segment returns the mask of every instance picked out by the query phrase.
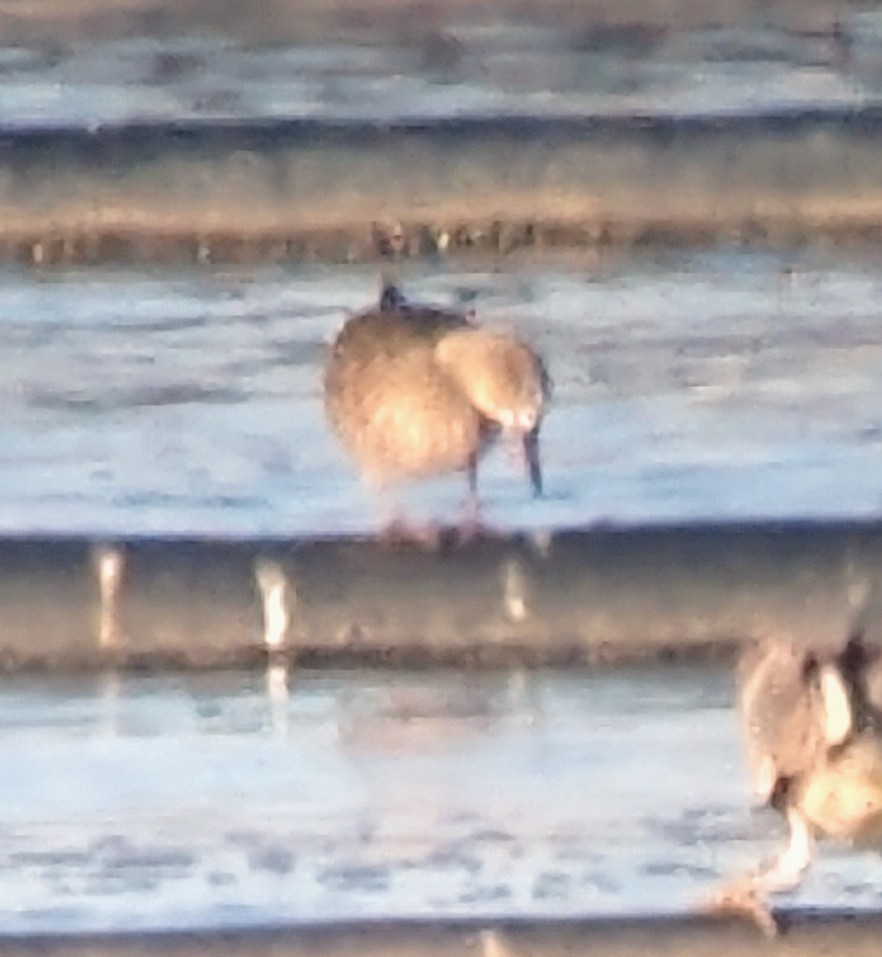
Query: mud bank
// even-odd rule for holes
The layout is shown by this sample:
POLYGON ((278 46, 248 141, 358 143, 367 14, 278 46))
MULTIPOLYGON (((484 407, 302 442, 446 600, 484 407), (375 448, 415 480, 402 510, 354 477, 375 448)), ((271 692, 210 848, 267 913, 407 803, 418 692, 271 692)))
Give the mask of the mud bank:
POLYGON ((711 949, 724 957, 752 954, 818 955, 845 952, 857 957, 877 954, 882 918, 875 914, 828 913, 823 916, 793 912, 784 919, 785 934, 772 941, 740 923, 699 918, 669 918, 583 922, 573 921, 442 922, 384 922, 239 932, 194 933, 68 937, 0 938, 0 950, 11 957, 35 954, 84 957, 166 954, 178 957, 209 952, 222 957, 264 957, 297 957, 319 953, 327 957, 344 957, 349 954, 436 957, 467 954, 482 957, 574 954, 622 956, 647 954, 704 955, 711 949))
POLYGON ((442 540, 436 550, 356 538, 289 541, 137 540, 97 543, 82 539, 5 540, 0 545, 0 654, 6 669, 96 667, 110 663, 146 667, 212 667, 261 661, 268 652, 292 657, 302 662, 455 664, 516 662, 550 664, 725 653, 737 642, 768 633, 787 633, 814 642, 844 634, 856 603, 870 601, 866 617, 871 638, 882 641, 882 618, 874 598, 882 585, 882 525, 807 523, 596 529, 487 538, 464 544, 442 540))
POLYGON ((195 262, 318 261, 349 262, 473 252, 503 254, 525 249, 717 242, 798 243, 820 236, 846 241, 876 240, 882 227, 882 111, 869 107, 859 112, 822 110, 805 113, 708 119, 667 117, 555 118, 492 117, 374 125, 369 123, 331 124, 307 120, 278 123, 131 125, 116 128, 8 130, 0 138, 0 256, 37 264, 110 261, 188 261, 195 262))

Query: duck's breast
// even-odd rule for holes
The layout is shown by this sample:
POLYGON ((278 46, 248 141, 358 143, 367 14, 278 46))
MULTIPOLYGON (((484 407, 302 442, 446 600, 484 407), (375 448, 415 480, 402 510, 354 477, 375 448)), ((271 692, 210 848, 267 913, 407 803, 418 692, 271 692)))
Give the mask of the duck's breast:
POLYGON ((394 312, 366 314, 349 321, 332 348, 325 376, 325 405, 329 420, 364 470, 376 483, 466 468, 470 456, 480 451, 484 436, 481 418, 457 386, 436 366, 433 350, 437 337, 444 334, 445 325, 457 320, 449 314, 433 313, 422 320, 394 312))
POLYGON ((882 744, 874 734, 867 733, 848 745, 808 775, 802 791, 801 804, 806 817, 821 833, 838 840, 847 841, 861 847, 882 847, 882 744))

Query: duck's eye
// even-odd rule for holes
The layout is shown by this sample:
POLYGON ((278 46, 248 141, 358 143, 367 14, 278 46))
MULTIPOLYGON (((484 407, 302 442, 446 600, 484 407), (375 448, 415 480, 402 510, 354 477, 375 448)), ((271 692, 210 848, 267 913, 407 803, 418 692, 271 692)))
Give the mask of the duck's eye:
POLYGON ((519 428, 523 429, 525 431, 531 431, 534 427, 537 420, 537 416, 535 411, 531 409, 527 409, 521 411, 517 418, 519 428))

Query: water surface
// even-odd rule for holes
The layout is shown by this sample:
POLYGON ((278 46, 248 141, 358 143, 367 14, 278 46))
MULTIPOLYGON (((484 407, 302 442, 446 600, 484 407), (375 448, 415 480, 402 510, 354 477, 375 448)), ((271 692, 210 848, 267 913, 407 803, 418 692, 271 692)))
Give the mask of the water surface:
MULTIPOLYGON (((0 912, 7 932, 235 925, 380 916, 608 915, 682 911, 693 906, 715 881, 752 865, 779 845, 782 829, 774 816, 751 810, 726 674, 698 667, 583 674, 321 673, 254 675, 146 678, 106 676, 75 681, 7 680, 0 687, 0 758, 6 771, 0 782, 0 912)), ((878 858, 825 851, 797 899, 804 904, 879 906, 878 858)))
POLYGON ((882 95, 882 19, 877 11, 865 11, 839 20, 850 46, 846 57, 830 34, 789 31, 771 23, 687 30, 622 29, 607 36, 571 35, 567 30, 502 23, 495 25, 454 24, 445 34, 433 33, 428 22, 423 40, 383 44, 241 45, 217 35, 96 41, 44 49, 0 48, 0 127, 98 126, 132 122, 317 118, 337 122, 449 118, 453 116, 722 115, 814 109, 845 110, 878 104, 882 95))
MULTIPOLYGON (((878 463, 882 440, 882 348, 877 305, 882 299, 882 271, 878 259, 809 253, 796 257, 724 252, 601 262, 515 262, 498 271, 461 271, 446 265, 406 271, 407 289, 412 298, 476 309, 482 322, 515 328, 543 350, 555 381, 554 403, 543 430, 547 496, 535 503, 516 462, 500 448, 481 465, 481 486, 488 521, 504 526, 550 527, 590 522, 812 516, 872 516, 880 510, 878 463)), ((371 269, 340 267, 291 270, 0 272, 0 532, 288 534, 371 530, 380 522, 380 508, 328 431, 321 408, 321 369, 326 347, 347 315, 374 300, 378 280, 371 269)), ((411 488, 403 497, 414 515, 455 518, 464 498, 464 480, 456 477, 411 488)))

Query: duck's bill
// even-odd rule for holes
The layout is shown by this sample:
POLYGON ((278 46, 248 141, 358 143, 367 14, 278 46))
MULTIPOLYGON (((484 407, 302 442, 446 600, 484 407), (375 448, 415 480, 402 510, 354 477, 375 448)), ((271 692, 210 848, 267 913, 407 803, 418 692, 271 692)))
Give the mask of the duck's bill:
POLYGON ((522 440, 524 461, 534 496, 541 496, 543 492, 543 483, 541 466, 538 427, 524 434, 522 440))

